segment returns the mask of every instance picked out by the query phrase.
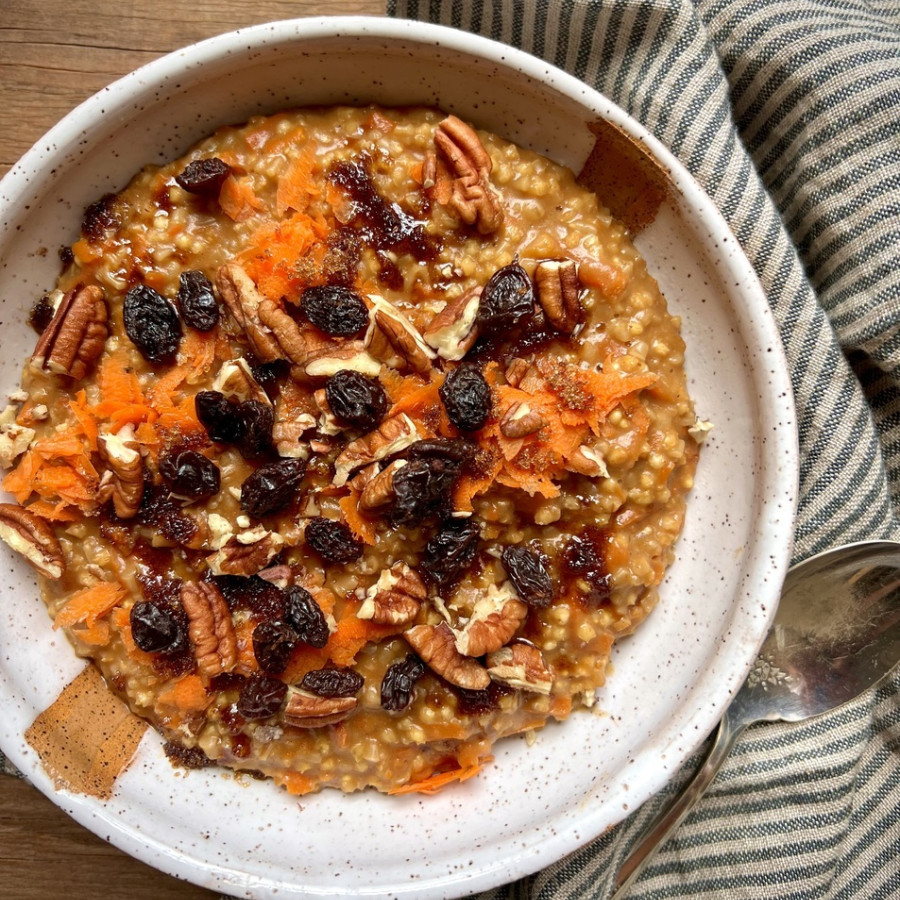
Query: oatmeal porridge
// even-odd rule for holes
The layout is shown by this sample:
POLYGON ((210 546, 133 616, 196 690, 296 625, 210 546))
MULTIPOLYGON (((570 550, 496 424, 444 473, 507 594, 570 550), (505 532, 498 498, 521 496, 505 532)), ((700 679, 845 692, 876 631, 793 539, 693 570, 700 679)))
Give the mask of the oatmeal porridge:
POLYGON ((652 610, 682 524, 705 424, 697 421, 687 393, 679 325, 626 232, 569 170, 437 110, 366 108, 297 109, 221 129, 174 163, 142 170, 125 189, 89 206, 55 289, 34 306, 30 321, 40 335, 17 394, 0 419, 0 460, 8 470, 2 486, 17 502, 0 505, 0 535, 39 570, 50 614, 80 654, 95 661, 112 690, 159 730, 174 763, 261 772, 298 795, 325 787, 429 792, 477 773, 499 737, 529 732, 595 703, 614 640, 631 632, 652 610))

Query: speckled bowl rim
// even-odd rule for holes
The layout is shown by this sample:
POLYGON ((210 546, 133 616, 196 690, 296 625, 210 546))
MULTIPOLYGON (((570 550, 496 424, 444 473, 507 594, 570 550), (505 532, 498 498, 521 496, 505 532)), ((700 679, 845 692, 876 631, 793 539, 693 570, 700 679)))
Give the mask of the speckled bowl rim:
MULTIPOLYGON (((221 35, 166 55, 122 78, 81 104, 42 138, 3 178, 0 217, 15 202, 26 196, 33 179, 52 179, 55 164, 80 144, 90 146, 92 125, 104 115, 134 116, 137 106, 188 68, 192 74, 227 57, 243 58, 255 47, 333 38, 371 37, 432 45, 475 56, 544 84, 610 120, 641 143, 667 171, 669 178, 709 234, 732 235, 724 217, 677 159, 651 134, 596 90, 545 62, 492 40, 443 27, 404 20, 353 16, 288 20, 255 26, 221 35)), ((744 562, 749 582, 757 583, 767 615, 738 606, 731 627, 739 637, 724 678, 704 674, 697 682, 711 700, 685 719, 670 724, 631 769, 630 812, 658 791, 712 729, 752 664, 777 606, 778 591, 789 562, 798 468, 797 436, 791 385, 778 331, 754 271, 732 236, 733 253, 726 268, 744 287, 749 303, 743 331, 761 347, 777 348, 764 371, 756 372, 758 396, 780 397, 778 412, 762 407, 760 429, 767 434, 768 465, 761 487, 768 499, 758 530, 764 532, 744 562), (654 757, 662 750, 677 753, 663 768, 654 757)), ((417 882, 412 891, 418 897, 454 896, 491 887, 545 867, 599 835, 625 816, 598 818, 586 807, 576 825, 557 830, 548 822, 535 826, 542 838, 539 849, 530 848, 527 855, 510 850, 509 856, 464 874, 417 882)), ((191 857, 103 816, 89 800, 66 809, 83 824, 128 853, 178 877, 227 890, 230 872, 219 864, 191 857)), ((22 749, 20 738, 0 729, 4 752, 45 794, 58 802, 51 783, 22 749)), ((373 896, 395 890, 408 894, 411 889, 395 876, 390 883, 351 893, 355 896, 373 896)), ((282 883, 274 876, 264 890, 277 890, 282 883)), ((297 896, 295 884, 284 893, 297 896)))

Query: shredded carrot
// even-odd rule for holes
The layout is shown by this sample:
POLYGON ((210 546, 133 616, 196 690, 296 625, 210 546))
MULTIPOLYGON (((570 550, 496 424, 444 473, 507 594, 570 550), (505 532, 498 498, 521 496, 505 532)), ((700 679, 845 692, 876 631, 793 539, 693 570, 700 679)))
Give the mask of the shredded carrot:
POLYGON ((70 629, 70 633, 84 643, 93 646, 104 646, 108 644, 111 636, 111 629, 109 623, 104 619, 100 619, 92 625, 88 627, 83 627, 76 625, 70 629))
POLYGON ((196 383, 210 368, 216 356, 217 336, 215 331, 203 332, 190 328, 186 337, 182 342, 179 354, 179 364, 187 369, 185 380, 190 384, 196 383))
POLYGON ((463 782, 476 775, 491 758, 489 757, 475 764, 433 774, 424 779, 391 789, 388 793, 392 795, 397 795, 411 793, 420 793, 428 795, 433 795, 449 784, 456 782, 463 782))
POLYGON ((156 702, 156 707, 170 707, 182 712, 192 712, 204 710, 209 704, 211 699, 199 675, 191 674, 177 679, 168 689, 160 693, 156 702))
POLYGON ((78 513, 73 511, 65 502, 61 501, 54 504, 48 502, 44 500, 36 500, 27 507, 28 510, 46 520, 56 522, 72 522, 77 521, 80 517, 78 513))
POLYGON ((360 492, 351 490, 350 494, 340 500, 339 505, 344 514, 347 524, 358 539, 369 545, 374 545, 376 538, 376 522, 361 513, 359 509, 360 492))
POLYGON ((125 598, 127 592, 123 586, 117 582, 101 582, 76 592, 67 602, 54 619, 54 628, 68 627, 78 623, 84 623, 90 628, 125 598))
POLYGON ((265 206, 255 193, 249 178, 237 178, 230 174, 223 184, 219 194, 219 204, 225 214, 235 222, 244 222, 256 213, 263 210, 265 206))
POLYGON ((311 142, 299 155, 292 159, 285 172, 279 180, 276 195, 276 208, 279 216, 283 216, 290 209, 300 212, 304 212, 312 199, 320 194, 321 190, 313 180, 313 173, 317 166, 317 154, 315 145, 311 142))
POLYGON ((69 401, 70 408, 86 440, 91 451, 96 451, 98 446, 99 427, 97 421, 88 408, 86 400, 86 393, 83 389, 76 393, 75 399, 69 401))
POLYGON ((273 775, 273 780, 278 784, 286 789, 289 794, 296 796, 301 796, 309 793, 315 790, 316 784, 314 780, 298 772, 287 772, 273 775))
POLYGON ((89 242, 85 239, 80 239, 72 245, 72 249, 75 260, 82 267, 101 258, 103 253, 102 248, 89 242))

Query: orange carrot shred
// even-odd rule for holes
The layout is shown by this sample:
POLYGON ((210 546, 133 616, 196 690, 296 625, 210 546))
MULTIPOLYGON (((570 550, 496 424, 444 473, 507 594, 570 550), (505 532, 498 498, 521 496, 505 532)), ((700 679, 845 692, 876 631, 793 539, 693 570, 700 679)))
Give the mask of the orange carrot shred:
POLYGON ((255 193, 248 178, 236 178, 230 174, 223 184, 219 194, 219 204, 225 214, 235 222, 243 222, 266 207, 255 193))
POLYGON ((125 598, 127 591, 119 582, 101 582, 78 591, 73 594, 54 619, 54 628, 68 627, 78 623, 84 623, 90 628, 125 598))
POLYGON ((180 678, 158 696, 156 703, 157 707, 168 707, 176 709, 182 712, 192 712, 204 710, 210 703, 210 698, 199 675, 191 674, 180 678))
POLYGON ((428 795, 433 795, 449 784, 456 782, 463 782, 476 775, 492 757, 488 757, 473 765, 453 769, 431 775, 427 778, 391 789, 388 793, 392 795, 397 795, 411 793, 422 793, 428 795))

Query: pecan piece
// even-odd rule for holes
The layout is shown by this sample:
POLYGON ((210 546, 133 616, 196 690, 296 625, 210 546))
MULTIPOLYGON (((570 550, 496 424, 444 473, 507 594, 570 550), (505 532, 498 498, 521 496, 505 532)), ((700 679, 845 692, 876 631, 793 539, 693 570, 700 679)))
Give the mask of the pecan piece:
POLYGON ((31 366, 35 369, 68 376, 78 380, 86 375, 102 352, 108 335, 108 311, 103 293, 99 287, 92 285, 86 287, 80 285, 64 294, 53 318, 41 334, 31 359, 31 366))
POLYGON ((418 613, 421 605, 427 598, 427 588, 418 574, 402 561, 398 561, 389 569, 382 572, 377 582, 368 589, 365 599, 357 614, 358 618, 372 621, 378 624, 404 625, 413 621, 418 613))
POLYGON ((542 416, 530 408, 526 402, 514 402, 505 412, 501 418, 499 427, 503 435, 510 439, 520 438, 535 433, 546 424, 542 416))
POLYGON ((477 315, 482 287, 477 287, 448 302, 444 309, 437 313, 423 333, 424 340, 445 360, 456 361, 462 360, 478 338, 479 330, 475 320, 477 315))
POLYGON ((17 408, 10 404, 0 414, 0 468, 11 468, 17 458, 28 449, 36 433, 34 429, 16 423, 17 408))
POLYGON ((144 464, 132 425, 126 425, 116 433, 108 432, 99 435, 98 448, 99 454, 108 467, 99 488, 98 499, 104 502, 111 498, 117 516, 122 519, 132 518, 137 514, 144 492, 144 464))
POLYGON ((357 469, 400 452, 421 438, 415 424, 406 414, 402 413, 384 420, 377 429, 349 443, 335 460, 335 476, 332 483, 339 487, 347 483, 350 473, 357 469))
POLYGON ((215 280, 220 297, 234 320, 244 333, 255 355, 263 362, 269 362, 284 357, 282 349, 272 332, 260 321, 259 308, 265 299, 247 273, 237 263, 228 263, 218 269, 215 280))
POLYGON ((314 728, 337 723, 348 717, 358 704, 356 696, 344 697, 323 697, 301 689, 289 688, 287 702, 282 713, 285 724, 300 728, 314 728))
POLYGON ((198 669, 202 677, 207 680, 215 676, 232 670, 237 663, 237 644, 230 611, 220 590, 211 582, 184 582, 180 593, 182 604, 189 623, 189 635, 198 669))
POLYGON ((389 302, 378 296, 369 295, 371 306, 370 313, 371 321, 364 340, 365 346, 371 355, 398 369, 409 369, 423 376, 427 376, 431 371, 436 354, 427 344, 420 333, 404 314, 389 302))
POLYGON ((539 649, 528 641, 516 640, 510 644, 488 654, 486 661, 488 673, 493 680, 498 681, 511 687, 547 695, 549 694, 553 683, 553 673, 545 661, 539 649))
POLYGON ((578 274, 578 265, 573 259, 564 260, 542 260, 536 266, 533 277, 538 301, 551 325, 557 330, 570 335, 583 318, 583 310, 579 299, 580 285, 578 274))
POLYGON ((0 508, 0 538, 14 550, 22 555, 41 574, 53 580, 60 579, 65 569, 65 560, 61 546, 50 524, 44 519, 28 510, 13 504, 1 503, 0 508))
POLYGON ((518 599, 506 583, 499 588, 492 584, 485 593, 476 603, 471 616, 462 629, 456 636, 456 647, 464 656, 475 657, 498 650, 510 641, 526 617, 528 607, 518 599))
POLYGON ((480 234, 489 234, 498 230, 503 222, 503 212, 499 199, 490 182, 492 162, 479 137, 471 127, 452 114, 444 119, 435 130, 434 141, 439 155, 433 160, 427 159, 425 174, 427 183, 433 176, 435 199, 443 205, 448 205, 466 225, 475 225, 480 234), (451 182, 447 185, 448 171, 451 182))
POLYGON ((360 340, 344 341, 340 344, 332 343, 324 343, 307 352, 300 363, 291 370, 292 377, 297 381, 302 381, 306 378, 327 378, 342 370, 353 370, 369 376, 377 376, 382 368, 382 363, 367 352, 360 340))
POLYGON ((268 566, 269 562, 275 557, 284 545, 284 540, 278 533, 268 531, 260 525, 252 529, 240 533, 230 538, 213 554, 206 558, 211 572, 215 575, 237 575, 248 577, 257 573, 268 566))
POLYGON ((270 398, 254 376, 250 366, 243 357, 223 363, 212 385, 212 389, 239 401, 254 400, 266 405, 272 406, 270 398))
POLYGON ((392 462, 383 470, 367 481, 361 493, 359 504, 360 509, 367 512, 380 509, 390 504, 394 499, 396 494, 393 488, 393 482, 394 476, 398 470, 407 464, 406 460, 399 459, 392 462))
POLYGON ((567 469, 589 477, 608 477, 609 473, 603 457, 595 448, 584 445, 580 445, 567 463, 567 469))
POLYGON ((461 654, 457 648, 454 633, 446 621, 438 625, 419 625, 407 630, 405 634, 406 639, 422 659, 431 669, 450 683, 469 690, 483 690, 489 686, 491 680, 485 668, 474 659, 461 654))

